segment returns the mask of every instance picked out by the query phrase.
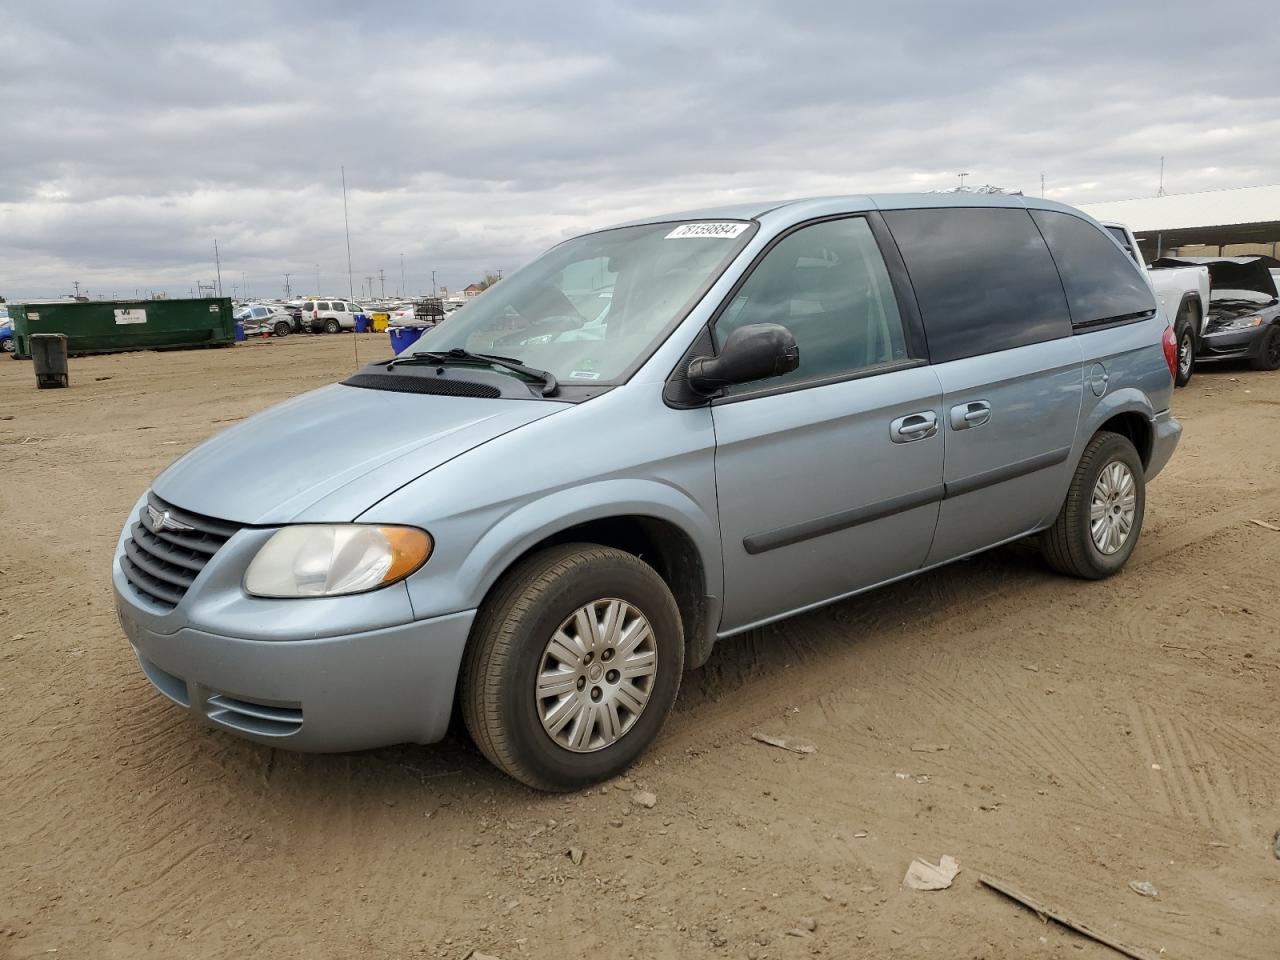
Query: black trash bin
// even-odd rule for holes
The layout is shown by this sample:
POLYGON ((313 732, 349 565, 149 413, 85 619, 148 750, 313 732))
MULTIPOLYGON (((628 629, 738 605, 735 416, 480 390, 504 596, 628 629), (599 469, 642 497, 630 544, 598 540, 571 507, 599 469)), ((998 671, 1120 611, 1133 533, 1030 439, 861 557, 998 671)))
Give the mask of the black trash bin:
POLYGON ((36 333, 29 336, 30 352, 33 360, 38 389, 69 387, 68 362, 68 337, 61 333, 36 333))

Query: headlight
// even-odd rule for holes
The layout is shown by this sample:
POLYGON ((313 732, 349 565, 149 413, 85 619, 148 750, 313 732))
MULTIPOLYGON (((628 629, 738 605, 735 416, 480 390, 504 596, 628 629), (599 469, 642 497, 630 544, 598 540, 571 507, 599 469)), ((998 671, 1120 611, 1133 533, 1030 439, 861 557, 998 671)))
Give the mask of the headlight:
POLYGON ((366 592, 397 582, 415 572, 431 555, 433 540, 425 531, 410 527, 343 524, 339 525, 302 525, 286 527, 276 532, 258 552, 250 564, 244 579, 244 590, 255 596, 275 598, 319 597, 366 592))
POLYGON ((1248 316, 1238 317, 1223 322, 1214 329, 1211 333, 1219 333, 1254 328, 1259 326, 1264 322, 1264 318, 1260 315, 1250 315, 1248 316))

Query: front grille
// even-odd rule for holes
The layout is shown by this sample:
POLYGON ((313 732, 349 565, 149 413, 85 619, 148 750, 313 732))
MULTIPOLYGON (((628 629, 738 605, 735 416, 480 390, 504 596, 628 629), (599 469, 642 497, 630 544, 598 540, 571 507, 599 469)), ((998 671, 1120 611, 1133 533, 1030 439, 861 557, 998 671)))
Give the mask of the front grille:
POLYGON ((133 524, 120 561, 123 573, 135 591, 158 605, 171 609, 178 604, 207 562, 240 527, 234 524, 188 512, 165 502, 149 492, 147 500, 133 524))

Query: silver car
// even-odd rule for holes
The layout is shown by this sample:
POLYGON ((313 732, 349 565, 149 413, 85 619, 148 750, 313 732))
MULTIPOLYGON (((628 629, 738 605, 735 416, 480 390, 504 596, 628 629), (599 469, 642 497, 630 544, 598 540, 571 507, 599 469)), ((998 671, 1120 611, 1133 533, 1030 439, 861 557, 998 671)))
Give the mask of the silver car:
POLYGON ((722 639, 1011 541, 1036 536, 1050 567, 1080 578, 1106 578, 1123 568, 1141 534, 1147 483, 1169 460, 1182 429, 1170 414, 1175 342, 1145 278, 1095 221, 1068 206, 1022 197, 933 194, 813 199, 656 217, 570 239, 492 287, 400 355, 260 414, 205 442, 166 470, 138 502, 121 533, 112 572, 120 620, 147 677, 165 695, 205 723, 268 745, 325 752, 440 739, 456 702, 479 749, 503 771, 539 789, 572 789, 618 774, 658 736, 687 669, 700 667, 722 639), (254 476, 254 498, 241 495, 241 477, 254 476))

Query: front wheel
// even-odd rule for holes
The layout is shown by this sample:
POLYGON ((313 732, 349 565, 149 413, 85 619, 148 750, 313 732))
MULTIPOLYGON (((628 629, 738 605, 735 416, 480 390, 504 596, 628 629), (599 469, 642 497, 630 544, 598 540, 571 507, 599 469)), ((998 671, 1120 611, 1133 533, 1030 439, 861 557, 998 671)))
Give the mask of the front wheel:
POLYGON ((0 340, 0 351, 10 354, 14 354, 16 349, 15 343, 13 337, 5 337, 0 340))
POLYGON ((278 337, 283 337, 289 335, 292 331, 291 322, 284 320, 280 320, 275 323, 273 331, 273 336, 278 337))
POLYGON ((1254 369, 1266 371, 1274 371, 1280 368, 1280 323, 1273 323, 1263 335, 1258 354, 1249 361, 1254 369))
POLYGON ((531 787, 554 792, 576 789, 613 777, 625 770, 657 737, 675 700, 683 671, 684 639, 679 612, 671 592, 656 571, 635 556, 616 549, 583 543, 548 548, 522 562, 496 587, 477 618, 462 669, 460 699, 466 727, 478 747, 495 766, 531 787))
POLYGON ((1041 549, 1049 565, 1059 572, 1084 579, 1104 579, 1120 571, 1132 553, 1140 534, 1145 510, 1145 478, 1141 460, 1129 438, 1104 430, 1095 435, 1086 447, 1069 487, 1066 499, 1053 526, 1041 535, 1041 549))

